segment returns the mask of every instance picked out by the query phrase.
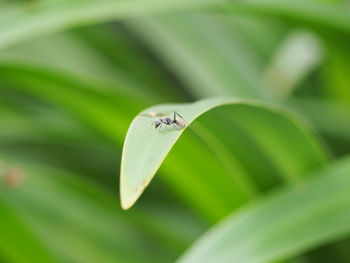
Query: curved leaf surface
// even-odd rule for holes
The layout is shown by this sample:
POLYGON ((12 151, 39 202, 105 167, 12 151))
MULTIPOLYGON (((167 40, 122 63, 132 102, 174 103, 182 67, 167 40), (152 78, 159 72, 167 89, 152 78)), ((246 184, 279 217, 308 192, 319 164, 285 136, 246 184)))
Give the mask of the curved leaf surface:
MULTIPOLYGON (((269 134, 259 128, 260 124, 264 121, 270 122, 276 131, 283 130, 291 130, 287 132, 295 147, 294 155, 300 155, 301 159, 308 161, 310 155, 318 165, 323 164, 326 158, 325 155, 317 141, 313 138, 301 122, 291 115, 278 108, 271 105, 253 100, 238 99, 232 98, 215 98, 198 101, 194 103, 186 104, 171 104, 155 106, 145 110, 138 115, 133 121, 129 129, 125 139, 122 157, 120 182, 121 200, 122 207, 126 209, 132 206, 147 186, 171 149, 179 138, 185 129, 179 129, 175 127, 163 127, 162 130, 155 130, 151 125, 156 117, 151 117, 156 114, 172 115, 175 111, 180 113, 187 123, 187 127, 197 118, 204 113, 216 107, 233 105, 237 107, 238 119, 248 118, 247 121, 241 121, 249 132, 261 132, 265 135, 259 138, 261 144, 266 147, 268 143, 278 142, 279 147, 270 147, 267 154, 273 156, 281 169, 285 170, 290 180, 297 180, 304 170, 298 168, 298 161, 288 157, 291 153, 284 155, 285 152, 277 150, 281 147, 288 147, 288 142, 283 143, 282 138, 273 138, 274 134, 269 134), (277 116, 272 116, 268 114, 257 114, 262 111, 271 112, 275 112, 277 116), (240 105, 246 105, 249 109, 238 107, 240 105), (255 122, 255 126, 249 124, 255 122), (285 120, 280 123, 280 119, 285 120)), ((234 180, 229 183, 225 181, 221 186, 221 191, 233 191, 235 183, 234 180)), ((178 162, 178 166, 183 165, 178 162)))

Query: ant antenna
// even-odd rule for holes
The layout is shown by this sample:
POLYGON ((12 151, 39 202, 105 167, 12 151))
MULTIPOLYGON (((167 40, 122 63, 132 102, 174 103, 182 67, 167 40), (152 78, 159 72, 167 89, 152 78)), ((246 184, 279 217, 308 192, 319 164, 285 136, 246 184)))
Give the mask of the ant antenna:
POLYGON ((184 118, 179 114, 176 112, 174 112, 174 120, 176 120, 176 115, 180 117, 182 119, 184 118))

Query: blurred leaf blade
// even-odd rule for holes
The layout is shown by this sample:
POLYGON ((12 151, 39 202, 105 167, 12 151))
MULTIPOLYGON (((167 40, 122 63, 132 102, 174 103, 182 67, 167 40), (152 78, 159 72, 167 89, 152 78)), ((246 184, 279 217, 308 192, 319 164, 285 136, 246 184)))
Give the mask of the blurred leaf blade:
MULTIPOLYGON (((50 3, 41 1, 24 4, 3 4, 0 15, 1 18, 0 23, 0 48, 24 39, 40 34, 48 33, 52 31, 60 30, 78 24, 84 24, 99 23, 116 19, 175 10, 197 6, 201 7, 210 4, 223 2, 219 0, 215 0, 197 1, 199 0, 169 2, 164 0, 132 1, 114 1, 110 0, 96 1, 89 0, 81 1, 66 1, 62 0, 50 3), (7 27, 10 23, 11 28, 7 27)), ((233 10, 238 9, 238 11, 247 10, 254 13, 256 11, 269 14, 281 14, 306 20, 310 20, 325 25, 330 25, 336 28, 350 32, 349 11, 336 5, 327 4, 320 1, 290 1, 286 6, 285 1, 277 0, 271 0, 257 1, 251 0, 247 2, 229 3, 229 10, 233 6, 233 10)))
POLYGON ((331 100, 305 98, 298 98, 294 99, 291 99, 285 102, 288 106, 308 118, 319 131, 327 135, 340 138, 350 142, 350 108, 347 104, 337 103, 331 100))
POLYGON ((262 98, 266 97, 258 81, 261 68, 261 60, 255 49, 251 48, 250 46, 240 33, 235 31, 234 23, 230 20, 224 17, 202 14, 192 15, 183 14, 181 15, 173 15, 165 17, 145 18, 126 22, 126 25, 134 32, 142 37, 159 56, 163 59, 166 64, 170 66, 183 82, 187 84, 186 87, 196 98, 203 98, 217 96, 232 96, 252 98, 262 98))
POLYGON ((80 1, 76 0, 72 1, 61 0, 59 1, 36 1, 28 3, 2 4, 0 15, 0 47, 4 47, 24 39, 54 31, 61 30, 76 25, 100 23, 117 19, 156 13, 173 11, 194 6, 203 6, 219 1, 217 0, 207 0, 203 1, 197 0, 182 0, 171 2, 163 0, 150 0, 146 1, 134 0, 130 1, 120 0, 116 1, 110 0, 97 1, 89 0, 80 1))
POLYGON ((270 262, 288 258, 321 244, 346 237, 350 231, 350 216, 349 205, 350 197, 348 189, 350 185, 350 158, 345 159, 318 173, 310 179, 299 185, 279 191, 256 203, 245 208, 229 217, 212 229, 194 244, 192 248, 185 253, 179 262, 219 262, 226 262, 233 259, 239 262, 270 262))
MULTIPOLYGON (((135 210, 128 214, 122 211, 115 199, 114 193, 77 174, 72 174, 62 169, 56 169, 39 163, 23 161, 19 164, 16 156, 16 165, 25 172, 26 180, 15 189, 8 189, 0 192, 0 201, 5 202, 16 212, 27 228, 34 232, 40 241, 44 243, 46 249, 54 255, 58 262, 95 262, 99 260, 106 262, 114 262, 117 257, 124 262, 163 262, 171 258, 175 259, 177 250, 162 241, 156 233, 161 233, 170 242, 177 240, 176 234, 172 233, 172 229, 161 227, 161 223, 169 225, 173 223, 162 222, 146 229, 147 221, 155 222, 161 219, 154 216, 160 212, 154 209, 152 218, 140 209, 135 210), (160 253, 155 256, 150 247, 158 247, 160 253), (132 248, 128 244, 133 244, 132 248), (147 241, 147 245, 143 242, 147 241)), ((47 256, 35 247, 37 241, 31 241, 30 235, 18 234, 23 237, 27 236, 29 244, 32 243, 33 249, 30 253, 37 253, 37 255, 30 255, 26 253, 26 247, 31 248, 26 239, 22 241, 24 243, 23 253, 19 253, 17 257, 25 259, 17 262, 26 262, 26 254, 29 258, 38 259, 34 262, 51 262, 47 256), (41 255, 43 260, 39 260, 41 255)), ((7 244, 13 246, 17 255, 16 243, 21 244, 17 240, 17 236, 13 235, 7 244)), ((14 234, 16 229, 4 224, 4 234, 14 234)), ((182 251, 188 241, 180 238, 179 245, 182 251)), ((13 165, 12 158, 5 158, 7 166, 13 165)), ((177 233, 185 231, 186 227, 179 224, 177 233)), ((193 240, 193 232, 187 230, 188 240, 193 240)), ((15 225, 17 220, 12 220, 8 222, 15 225)), ((18 226, 18 231, 23 230, 18 226)), ((164 217, 166 213, 161 213, 164 217)), ((182 217, 185 221, 187 217, 182 217)))
MULTIPOLYGON (((8 262, 12 262, 17 263, 26 262, 30 259, 36 262, 57 262, 46 247, 39 241, 39 237, 34 235, 26 225, 20 219, 17 214, 8 207, 6 200, 0 200, 0 211, 1 215, 0 224, 1 237, 0 242, 0 257, 1 261, 8 262), (19 249, 22 253, 17 253, 19 249)), ((5 189, 1 189, 0 191, 5 191, 5 189)))
POLYGON ((236 12, 240 13, 245 12, 255 14, 270 15, 280 17, 285 17, 293 20, 305 22, 314 25, 320 25, 327 28, 331 28, 346 33, 350 32, 350 10, 346 2, 336 1, 327 1, 309 0, 305 1, 301 0, 290 0, 286 1, 282 0, 247 0, 233 1, 229 3, 224 3, 222 10, 236 12))
POLYGON ((137 112, 141 105, 147 103, 144 98, 140 97, 135 93, 125 90, 122 91, 116 88, 113 90, 109 89, 103 90, 96 84, 77 78, 73 75, 54 70, 48 70, 41 67, 36 67, 10 62, 11 63, 4 62, 0 65, 3 82, 9 85, 14 89, 19 89, 26 93, 28 93, 44 100, 49 101, 62 107, 91 126, 95 128, 116 142, 120 142, 124 134, 123 128, 126 128, 130 112, 137 112), (140 104, 127 104, 128 100, 138 101, 140 104), (116 103, 120 107, 115 107, 116 103), (96 105, 91 108, 90 105, 96 105))

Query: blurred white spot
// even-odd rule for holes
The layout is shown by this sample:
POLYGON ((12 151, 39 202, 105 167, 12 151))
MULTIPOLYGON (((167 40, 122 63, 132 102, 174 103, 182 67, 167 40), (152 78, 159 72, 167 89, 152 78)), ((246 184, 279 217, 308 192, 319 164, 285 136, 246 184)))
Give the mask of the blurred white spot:
POLYGON ((267 87, 277 98, 282 99, 289 96, 302 80, 321 63, 323 56, 322 48, 319 40, 316 35, 306 31, 300 31, 298 30, 288 34, 284 41, 281 43, 280 47, 273 58, 270 65, 267 67, 263 76, 263 80, 267 87))

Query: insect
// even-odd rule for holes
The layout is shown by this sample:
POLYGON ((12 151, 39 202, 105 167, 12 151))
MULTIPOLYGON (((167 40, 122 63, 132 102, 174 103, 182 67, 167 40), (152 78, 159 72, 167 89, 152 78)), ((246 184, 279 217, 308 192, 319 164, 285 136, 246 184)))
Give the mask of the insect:
POLYGON ((157 127, 161 128, 163 124, 168 125, 166 126, 174 125, 174 126, 182 128, 186 126, 186 123, 182 117, 176 112, 174 112, 174 116, 173 119, 167 116, 160 118, 157 119, 151 124, 155 126, 155 129, 159 128, 157 127), (178 117, 182 118, 180 119, 175 117, 179 116, 178 117))

